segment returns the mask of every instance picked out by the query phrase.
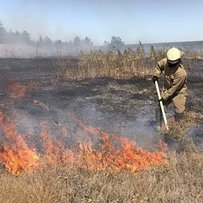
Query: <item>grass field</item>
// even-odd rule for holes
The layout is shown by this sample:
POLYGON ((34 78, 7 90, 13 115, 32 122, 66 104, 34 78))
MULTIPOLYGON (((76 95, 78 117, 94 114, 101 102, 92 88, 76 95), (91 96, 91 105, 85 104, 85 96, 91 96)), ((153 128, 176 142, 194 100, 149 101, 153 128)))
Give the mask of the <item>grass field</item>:
MULTIPOLYGON (((116 58, 113 62, 107 63, 109 55, 102 54, 101 58, 93 57, 92 62, 87 64, 82 61, 74 60, 73 66, 71 59, 62 60, 44 59, 8 59, 0 60, 0 86, 1 106, 0 123, 0 142, 7 145, 13 152, 9 154, 4 144, 1 148, 0 183, 0 202, 15 203, 40 202, 44 203, 53 202, 85 202, 183 202, 200 203, 203 198, 203 189, 202 116, 202 96, 203 60, 185 61, 189 72, 188 84, 190 91, 187 102, 188 117, 180 124, 169 123, 174 127, 169 135, 173 142, 168 142, 168 147, 164 153, 166 162, 159 164, 151 164, 138 170, 128 170, 132 165, 129 156, 136 160, 138 165, 144 164, 140 160, 140 153, 145 158, 151 161, 151 154, 136 150, 121 137, 123 148, 117 136, 112 136, 109 142, 105 133, 124 135, 130 140, 134 140, 148 152, 155 149, 150 149, 153 143, 165 140, 162 135, 157 137, 155 131, 150 125, 154 118, 153 109, 157 102, 154 88, 149 75, 154 61, 142 57, 134 61, 127 61, 125 67, 122 66, 131 54, 134 58, 138 53, 143 53, 141 46, 136 52, 129 51, 128 57, 124 57, 125 53, 116 58), (105 167, 100 170, 93 167, 81 167, 81 163, 92 164, 90 158, 96 161, 95 157, 101 158, 98 146, 84 145, 84 141, 91 141, 96 133, 104 136, 102 142, 98 142, 104 156, 103 165, 111 163, 111 167, 105 167), (79 148, 73 150, 75 163, 61 162, 61 151, 66 147, 72 150, 75 142, 79 148), (19 159, 11 161, 9 166, 14 168, 17 172, 12 175, 2 160, 3 156, 9 157, 14 151, 19 159), (40 167, 32 168, 33 164, 26 157, 34 158, 38 161, 38 154, 40 158, 40 167), (125 165, 117 170, 121 158, 125 161, 125 165), (40 132, 43 128, 42 121, 47 124, 44 133, 40 132), (109 143, 114 143, 122 148, 113 148, 109 143), (120 61, 115 75, 116 64, 119 58, 120 61), (72 115, 76 116, 82 123, 76 121, 72 115), (130 150, 125 157, 124 150, 128 150, 130 146, 130 150), (25 154, 20 154, 18 150, 22 150, 25 154), (89 133, 92 137, 85 137, 89 133), (23 164, 30 163, 29 167, 23 164), (46 160, 48 154, 49 162, 46 160)), ((82 55, 89 60, 92 56, 82 55)))

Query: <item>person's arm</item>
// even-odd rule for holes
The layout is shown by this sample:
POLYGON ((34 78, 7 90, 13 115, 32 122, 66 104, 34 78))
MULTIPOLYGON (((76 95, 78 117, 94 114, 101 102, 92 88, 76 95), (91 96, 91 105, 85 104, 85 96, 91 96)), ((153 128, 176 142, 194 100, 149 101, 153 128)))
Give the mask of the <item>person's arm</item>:
POLYGON ((187 79, 187 72, 186 74, 185 70, 183 70, 181 71, 176 74, 175 73, 175 78, 172 84, 171 88, 167 89, 169 90, 164 91, 163 95, 162 96, 163 100, 166 100, 176 92, 181 90, 185 83, 187 79))
POLYGON ((166 63, 166 59, 162 59, 162 60, 158 62, 156 67, 154 68, 153 75, 152 79, 153 81, 154 82, 159 79, 165 67, 166 63))

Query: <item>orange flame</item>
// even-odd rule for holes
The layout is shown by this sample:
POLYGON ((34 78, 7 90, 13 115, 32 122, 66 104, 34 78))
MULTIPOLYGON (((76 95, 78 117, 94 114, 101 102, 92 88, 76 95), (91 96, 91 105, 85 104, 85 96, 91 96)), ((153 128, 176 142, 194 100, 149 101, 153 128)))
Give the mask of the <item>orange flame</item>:
POLYGON ((10 81, 7 87, 7 93, 8 97, 14 100, 19 100, 25 97, 28 92, 32 91, 37 89, 37 84, 33 81, 29 81, 26 85, 22 85, 22 84, 16 81, 10 81))
POLYGON ((30 149, 25 142, 22 136, 17 130, 13 124, 7 122, 3 120, 4 115, 0 112, 0 120, 1 128, 5 137, 5 143, 0 147, 2 148, 0 152, 0 160, 7 169, 10 172, 14 175, 18 175, 22 172, 31 168, 34 168, 38 166, 38 163, 39 157, 35 151, 30 149))
POLYGON ((167 163, 165 158, 166 156, 161 147, 159 151, 154 152, 150 152, 139 148, 134 141, 131 141, 124 137, 112 134, 111 135, 103 131, 102 129, 89 127, 83 124, 81 121, 77 120, 80 127, 83 128, 84 135, 89 134, 94 141, 99 141, 95 147, 93 141, 90 140, 86 142, 79 141, 73 150, 67 150, 62 144, 52 140, 44 124, 42 126, 42 130, 41 135, 43 142, 45 152, 45 156, 49 164, 55 164, 59 162, 68 165, 74 165, 75 167, 84 168, 90 170, 103 170, 107 169, 114 170, 127 170, 133 172, 137 171, 142 170, 151 166, 164 164, 167 163))
MULTIPOLYGON (((120 170, 124 169, 133 172, 141 170, 151 166, 163 164, 167 163, 165 159, 165 154, 163 151, 151 152, 138 148, 135 142, 131 141, 124 137, 116 135, 111 135, 105 132, 98 128, 91 128, 84 126, 85 132, 93 133, 93 135, 98 137, 100 134, 100 148, 95 150, 92 142, 83 143, 79 143, 79 149, 75 156, 75 162, 77 166, 89 169, 106 170, 104 169, 120 170)), ((79 125, 82 125, 81 121, 79 125)))
POLYGON ((17 82, 13 81, 11 81, 8 85, 7 89, 7 93, 10 98, 15 99, 19 99, 23 98, 26 94, 26 87, 23 85, 17 82))
MULTIPOLYGON (((41 140, 42 152, 40 155, 36 152, 39 150, 35 147, 34 149, 27 144, 30 140, 20 133, 18 131, 17 127, 12 123, 7 121, 6 116, 0 111, 0 129, 3 135, 3 144, 1 145, 0 156, 0 162, 4 165, 6 169, 14 175, 18 175, 25 171, 38 168, 42 163, 45 164, 54 165, 59 163, 89 170, 106 170, 106 169, 114 171, 127 170, 133 172, 145 169, 152 166, 159 165, 167 163, 165 151, 166 147, 165 143, 160 143, 157 151, 151 152, 138 147, 135 141, 129 140, 125 137, 119 135, 107 133, 100 128, 95 128, 87 126, 80 120, 73 117, 73 119, 76 123, 78 128, 81 129, 85 139, 80 138, 72 147, 66 147, 60 139, 55 140, 48 131, 45 123, 41 121, 41 131, 39 135, 39 140, 41 140)), ((17 99, 23 98, 28 90, 22 85, 18 83, 11 83, 8 87, 8 94, 10 98, 17 99)), ((28 89, 32 89, 35 85, 31 83, 28 89)), ((59 130, 63 135, 64 130, 63 127, 59 130)), ((35 146, 35 143, 30 143, 30 145, 35 146)))
POLYGON ((46 129, 45 123, 42 123, 41 126, 41 131, 40 135, 42 139, 42 143, 45 157, 44 157, 46 161, 46 164, 56 164, 58 162, 63 162, 63 158, 66 151, 61 143, 55 141, 51 139, 49 133, 46 129))
MULTIPOLYGON (((135 172, 155 165, 159 165, 167 163, 165 153, 161 150, 154 152, 149 152, 138 147, 134 141, 131 141, 124 137, 113 134, 109 134, 98 128, 93 128, 86 126, 80 121, 79 125, 84 128, 84 134, 88 134, 95 138, 94 140, 98 142, 96 145, 91 140, 84 143, 80 141, 77 143, 73 150, 67 149, 59 142, 52 139, 44 123, 42 123, 40 136, 41 136, 44 153, 43 157, 44 163, 52 165, 60 163, 90 170, 103 170, 107 169, 115 171, 124 170, 135 172)), ((17 175, 26 170, 33 168, 37 168, 39 165, 40 156, 33 150, 28 147, 23 138, 23 137, 17 130, 13 124, 1 121, 1 127, 4 134, 7 139, 9 144, 4 144, 0 153, 1 161, 12 174, 17 175)), ((4 115, 0 114, 0 121, 5 119, 1 119, 4 115)))

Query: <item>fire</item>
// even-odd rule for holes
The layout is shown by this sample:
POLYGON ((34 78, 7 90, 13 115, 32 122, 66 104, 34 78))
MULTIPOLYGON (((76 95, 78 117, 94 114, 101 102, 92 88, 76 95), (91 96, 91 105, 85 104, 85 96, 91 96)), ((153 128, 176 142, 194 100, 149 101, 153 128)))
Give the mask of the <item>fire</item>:
MULTIPOLYGON (((165 157, 165 153, 163 151, 151 152, 142 149, 138 147, 134 141, 131 141, 124 137, 113 134, 109 134, 105 132, 99 128, 91 128, 83 125, 84 128, 84 132, 93 133, 93 135, 100 139, 99 147, 95 149, 92 142, 82 143, 79 144, 78 152, 75 155, 75 163, 80 167, 88 169, 94 169, 101 170, 110 169, 115 171, 123 170, 127 170, 133 172, 139 171, 151 166, 158 165, 166 163, 165 157)), ((80 124, 81 126, 81 121, 80 124)))
POLYGON ((37 89, 37 84, 33 81, 29 81, 28 84, 24 85, 14 80, 9 82, 7 88, 7 92, 6 92, 9 98, 13 99, 14 100, 19 100, 25 97, 29 92, 34 90, 37 89))
POLYGON ((39 167, 41 158, 45 164, 54 165, 59 163, 70 166, 70 165, 81 168, 84 168, 88 170, 98 170, 100 171, 108 169, 113 171, 126 170, 133 172, 139 171, 152 166, 164 164, 166 163, 164 152, 160 150, 155 152, 151 152, 140 148, 136 145, 135 141, 131 141, 124 137, 118 135, 105 133, 102 129, 89 127, 85 125, 80 121, 79 124, 85 134, 89 136, 89 141, 83 142, 78 140, 73 149, 68 149, 60 142, 52 139, 44 123, 41 124, 41 131, 40 135, 42 142, 43 153, 39 156, 34 149, 30 149, 21 135, 13 124, 5 122, 4 119, 1 123, 1 128, 6 139, 7 144, 3 144, 3 150, 0 151, 1 161, 12 174, 17 175, 26 170, 39 167))
POLYGON ((52 140, 49 133, 46 128, 46 125, 43 121, 41 124, 41 131, 40 136, 42 140, 42 144, 44 153, 44 159, 46 164, 50 164, 51 165, 59 163, 57 162, 64 163, 66 158, 65 159, 67 152, 68 154, 68 150, 65 149, 62 143, 52 140))
POLYGON ((99 170, 99 171, 107 169, 115 171, 123 170, 127 170, 133 172, 139 171, 152 166, 159 165, 167 163, 165 158, 166 156, 161 147, 159 151, 154 152, 150 152, 146 150, 140 148, 136 145, 135 141, 131 141, 124 137, 118 135, 105 133, 102 129, 89 127, 83 124, 81 121, 77 120, 78 126, 80 126, 83 131, 84 135, 89 136, 89 141, 84 142, 80 141, 75 145, 73 150, 67 150, 61 143, 55 142, 51 139, 48 131, 43 127, 41 135, 43 139, 45 153, 47 158, 51 164, 55 164, 59 162, 68 165, 74 165, 75 167, 84 168, 88 170, 99 170))
MULTIPOLYGON (((62 134, 69 129, 64 129, 63 125, 59 130, 62 135, 62 139, 52 136, 47 126, 47 122, 41 121, 39 134, 35 135, 40 142, 40 148, 27 137, 30 137, 19 133, 18 129, 4 113, 0 112, 0 130, 3 136, 2 137, 0 155, 0 163, 4 165, 7 170, 14 175, 19 175, 25 171, 39 168, 41 164, 55 165, 59 163, 68 166, 72 166, 89 170, 95 170, 99 171, 108 170, 116 171, 125 170, 132 172, 138 171, 157 165, 167 164, 166 158, 165 149, 166 146, 162 143, 155 152, 151 152, 138 147, 135 141, 127 139, 126 137, 106 132, 100 128, 94 128, 83 123, 81 120, 77 119, 73 116, 73 120, 77 126, 77 128, 81 130, 83 138, 74 139, 74 143, 70 146, 64 144, 64 139, 67 137, 62 134)), ((9 86, 9 95, 16 95, 13 97, 15 100, 18 91, 20 98, 23 98, 27 91, 25 87, 15 83, 14 85, 9 86)), ((68 133, 71 135, 75 138, 73 133, 68 133)))
POLYGON ((29 148, 24 140, 22 135, 19 133, 14 125, 10 123, 5 121, 3 113, 0 113, 0 121, 1 129, 4 135, 4 142, 1 147, 0 156, 0 160, 7 169, 10 172, 14 175, 18 175, 22 172, 31 168, 33 168, 37 167, 38 163, 39 157, 35 151, 29 148))
POLYGON ((8 97, 12 98, 13 99, 19 99, 23 98, 26 94, 26 87, 23 85, 19 83, 14 81, 10 81, 9 85, 8 83, 7 91, 8 97))

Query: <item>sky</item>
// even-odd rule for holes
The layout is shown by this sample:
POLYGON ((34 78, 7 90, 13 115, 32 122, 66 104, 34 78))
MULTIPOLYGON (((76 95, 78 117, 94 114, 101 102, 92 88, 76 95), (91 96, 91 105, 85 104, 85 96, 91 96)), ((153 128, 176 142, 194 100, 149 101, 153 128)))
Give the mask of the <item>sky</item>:
POLYGON ((73 40, 76 35, 82 38, 89 37, 96 45, 102 45, 105 41, 110 41, 112 36, 119 36, 127 44, 132 44, 140 42, 144 43, 148 43, 182 41, 194 41, 203 40, 203 0, 99 0, 36 0, 0 0, 0 20, 4 25, 7 30, 19 31, 21 32, 25 30, 31 34, 32 39, 38 39, 39 35, 44 37, 49 36, 52 40, 56 40, 60 39, 64 41, 73 40))

